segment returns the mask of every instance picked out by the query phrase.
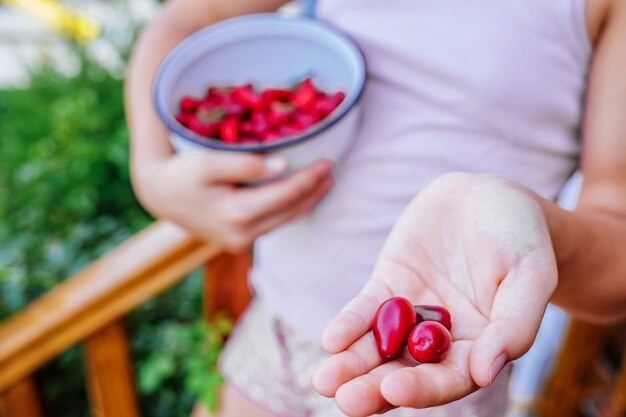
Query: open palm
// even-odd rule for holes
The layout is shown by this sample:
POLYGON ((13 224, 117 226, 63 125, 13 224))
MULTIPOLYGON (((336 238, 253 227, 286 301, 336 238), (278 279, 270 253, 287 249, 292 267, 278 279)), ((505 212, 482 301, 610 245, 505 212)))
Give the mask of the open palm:
POLYGON ((551 241, 541 209, 528 191, 505 179, 487 175, 451 174, 436 181, 413 200, 392 230, 378 259, 370 280, 359 295, 348 304, 326 329, 323 340, 324 348, 334 355, 315 373, 314 384, 321 394, 336 397, 339 407, 350 416, 366 416, 400 406, 423 408, 449 403, 491 383, 507 361, 519 357, 529 349, 534 339, 547 304, 556 286, 557 272, 551 241), (443 305, 451 311, 453 345, 449 356, 440 364, 418 364, 406 352, 397 359, 384 363, 378 354, 370 327, 376 308, 391 296, 404 296, 416 304, 443 305))

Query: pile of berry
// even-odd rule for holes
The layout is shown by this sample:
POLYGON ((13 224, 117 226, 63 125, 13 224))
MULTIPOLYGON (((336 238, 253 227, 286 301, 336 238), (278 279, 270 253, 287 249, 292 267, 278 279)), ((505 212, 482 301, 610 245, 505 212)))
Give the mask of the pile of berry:
POLYGON ((309 77, 290 89, 275 89, 256 90, 251 84, 229 87, 210 87, 204 97, 198 98, 187 96, 180 100, 180 111, 176 116, 176 120, 187 128, 202 136, 223 141, 230 144, 271 142, 283 137, 298 134, 319 122, 333 112, 345 98, 345 94, 341 92, 330 94, 318 89, 309 77))
POLYGON ((452 327, 451 316, 448 310, 439 306, 414 305, 407 299, 400 297, 394 297, 387 300, 379 307, 373 320, 372 327, 379 353, 384 360, 392 359, 399 355, 405 346, 414 359, 422 363, 436 363, 441 362, 445 359, 451 348, 452 342, 450 331, 452 327))

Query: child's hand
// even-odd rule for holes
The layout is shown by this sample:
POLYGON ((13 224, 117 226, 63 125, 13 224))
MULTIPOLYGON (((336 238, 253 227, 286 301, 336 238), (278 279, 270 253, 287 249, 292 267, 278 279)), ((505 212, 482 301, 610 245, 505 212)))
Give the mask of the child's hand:
POLYGON ((245 251, 257 237, 309 211, 331 187, 333 182, 331 172, 333 162, 321 160, 285 178, 261 186, 241 187, 241 183, 257 182, 282 175, 287 167, 287 161, 277 156, 265 156, 249 154, 220 154, 203 151, 192 151, 177 154, 142 165, 135 170, 133 177, 136 191, 143 205, 155 215, 169 219, 186 228, 200 237, 211 241, 233 252, 245 251))
POLYGON ((339 407, 349 416, 366 416, 400 406, 423 408, 449 403, 491 383, 506 363, 524 354, 531 346, 548 302, 557 284, 557 268, 547 226, 540 207, 525 189, 504 179, 487 175, 449 174, 434 182, 410 204, 393 229, 380 255, 370 280, 359 296, 352 300, 327 328, 323 337, 323 345, 333 356, 317 370, 313 380, 317 390, 325 396, 335 396, 339 407), (441 364, 418 364, 406 353, 394 361, 383 363, 377 351, 370 327, 375 312, 381 303, 392 296, 404 296, 415 304, 442 305, 451 310, 453 345, 451 352, 441 364))

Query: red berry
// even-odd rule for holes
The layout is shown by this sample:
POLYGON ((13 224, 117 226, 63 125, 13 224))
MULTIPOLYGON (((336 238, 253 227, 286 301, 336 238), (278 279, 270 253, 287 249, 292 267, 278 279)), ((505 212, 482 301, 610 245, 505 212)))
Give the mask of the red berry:
POLYGON ((282 136, 287 136, 299 134, 302 130, 299 126, 290 124, 286 124, 288 125, 282 125, 277 128, 278 133, 282 136))
POLYGON ((317 91, 311 79, 308 78, 302 81, 296 91, 294 92, 293 103, 297 108, 303 109, 308 107, 312 104, 316 96, 317 91))
POLYGON ((450 312, 446 308, 439 306, 417 305, 414 307, 417 317, 418 323, 424 321, 435 321, 441 324, 446 327, 450 332, 452 327, 451 318, 450 312))
POLYGON ((306 113, 296 113, 294 116, 294 123, 303 130, 313 125, 319 121, 319 118, 317 117, 312 114, 306 113))
POLYGON ((239 121, 235 118, 228 118, 220 125, 220 132, 221 138, 224 142, 233 144, 238 142, 239 132, 239 121))
POLYGON ((238 139, 238 143, 259 143, 260 141, 258 137, 254 136, 243 136, 238 139))
POLYGON ((437 363, 441 362, 447 357, 452 345, 452 339, 450 333, 446 327, 439 323, 434 321, 425 321, 418 324, 409 335, 408 340, 408 350, 412 357, 419 362, 424 363, 437 363))
POLYGON ((226 88, 210 87, 207 91, 205 98, 205 102, 209 102, 213 103, 218 104, 222 103, 226 98, 230 96, 231 90, 226 88))
POLYGON ((254 127, 252 122, 248 120, 249 121, 242 121, 239 126, 241 135, 242 134, 254 134, 254 127))
POLYGON ((337 92, 331 96, 332 99, 336 104, 337 107, 345 98, 345 93, 341 92, 337 92))
POLYGON ((379 353, 383 359, 390 359, 398 355, 406 343, 409 334, 416 324, 416 318, 415 311, 411 302, 405 298, 399 297, 394 297, 385 301, 378 309, 374 318, 372 326, 377 346, 379 353))
POLYGON ((221 106, 224 110, 227 116, 234 116, 239 117, 243 115, 246 111, 245 106, 240 103, 235 101, 231 96, 229 96, 222 99, 221 106))
POLYGON ((201 134, 202 134, 204 127, 204 123, 194 117, 190 118, 189 117, 188 128, 191 130, 196 133, 201 134))
POLYGON ((269 127, 269 122, 267 117, 265 113, 261 111, 256 111, 252 113, 251 120, 252 132, 259 135, 266 131, 269 127))
POLYGON ((191 114, 187 113, 179 113, 179 114, 175 116, 175 119, 181 124, 186 127, 190 126, 189 125, 190 119, 191 114))
POLYGON ((261 95, 255 92, 252 85, 248 83, 248 85, 237 87, 233 90, 232 94, 232 98, 237 102, 241 104, 246 107, 253 109, 257 109, 263 107, 265 103, 261 95))
POLYGON ((267 119, 270 125, 275 126, 281 125, 289 122, 291 117, 294 113, 295 107, 289 103, 275 102, 271 104, 269 113, 267 119))
POLYGON ((215 137, 218 131, 218 124, 214 122, 206 122, 195 116, 191 115, 189 118, 189 122, 187 127, 194 132, 202 136, 210 138, 215 137))
POLYGON ((277 89, 267 89, 261 93, 262 98, 267 104, 275 102, 291 102, 294 97, 294 92, 289 90, 277 89))
POLYGON ((326 117, 336 109, 340 102, 337 97, 333 96, 328 96, 324 95, 317 98, 317 99, 312 107, 312 111, 321 119, 326 117))
POLYGON ((266 131, 261 134, 261 142, 272 142, 281 138, 281 136, 278 132, 272 131, 266 131))
POLYGON ((193 98, 193 97, 186 96, 181 99, 180 104, 180 108, 183 113, 191 113, 195 111, 198 107, 201 102, 201 100, 193 98))

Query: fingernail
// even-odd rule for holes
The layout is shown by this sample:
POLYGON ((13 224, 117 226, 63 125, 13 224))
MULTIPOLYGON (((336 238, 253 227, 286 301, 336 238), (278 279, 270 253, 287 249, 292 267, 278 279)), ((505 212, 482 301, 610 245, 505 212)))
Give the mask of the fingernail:
POLYGON ((501 353, 494 361, 492 365, 491 366, 489 373, 489 383, 491 386, 491 384, 500 372, 504 366, 506 361, 506 355, 505 353, 501 353))
POLYGON ((270 155, 265 161, 265 168, 268 173, 275 174, 282 172, 287 168, 287 160, 283 156, 277 155, 270 155))

